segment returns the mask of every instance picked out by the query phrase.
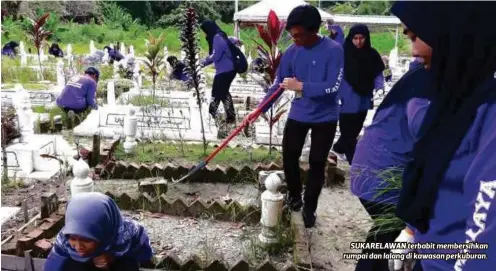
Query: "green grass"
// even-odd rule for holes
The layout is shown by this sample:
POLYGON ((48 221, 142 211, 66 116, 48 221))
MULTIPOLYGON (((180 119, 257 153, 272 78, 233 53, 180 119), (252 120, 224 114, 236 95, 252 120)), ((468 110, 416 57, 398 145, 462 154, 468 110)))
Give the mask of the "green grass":
POLYGON ((130 99, 129 103, 135 106, 147 106, 156 104, 160 106, 164 107, 168 105, 168 100, 170 99, 154 97, 156 98, 151 97, 153 96, 148 96, 138 95, 140 96, 135 96, 130 99))
MULTIPOLYGON (((168 47, 169 51, 178 55, 181 47, 179 29, 175 27, 147 29, 145 26, 137 26, 129 31, 125 31, 121 29, 113 29, 107 25, 87 24, 60 24, 65 31, 57 33, 58 43, 65 52, 67 44, 71 44, 73 49, 73 54, 89 54, 89 41, 94 40, 96 48, 101 49, 112 42, 114 45, 119 41, 124 42, 127 48, 133 44, 136 54, 143 56, 146 50, 145 40, 148 36, 147 31, 158 37, 161 32, 165 37, 164 45, 168 47)), ((371 32, 371 38, 373 47, 377 49, 381 54, 389 54, 389 52, 394 46, 394 36, 392 32, 371 32)), ((260 40, 258 33, 255 28, 242 28, 240 32, 240 37, 245 44, 246 50, 252 53, 253 58, 256 51, 256 44, 252 39, 260 40)), ((26 50, 30 47, 33 53, 35 51, 31 41, 26 39, 26 36, 20 27, 15 27, 11 30, 8 39, 2 32, 2 44, 12 40, 23 40, 26 45, 26 50)), ((200 56, 206 57, 207 47, 203 32, 199 32, 198 36, 201 49, 200 56)), ((407 40, 400 34, 399 42, 400 52, 407 53, 409 49, 407 40)), ((220 23, 220 27, 229 35, 233 35, 234 31, 234 24, 228 24, 220 23)), ((321 30, 322 34, 327 35, 327 30, 321 30)), ((49 42, 55 42, 50 40, 49 42)))
MULTIPOLYGON (((142 143, 137 146, 135 150, 135 154, 125 154, 122 147, 120 145, 115 154, 116 159, 120 161, 139 163, 185 163, 196 164, 204 157, 202 144, 184 144, 184 156, 182 153, 180 144, 162 143, 164 144, 154 143, 142 143)), ((251 158, 249 153, 239 148, 226 148, 217 154, 217 156, 209 163, 212 165, 218 164, 224 166, 232 165, 233 166, 242 166, 244 165, 253 166, 259 163, 281 162, 281 154, 278 152, 272 152, 272 156, 268 156, 268 150, 264 149, 256 149, 252 150, 251 158)), ((207 155, 215 149, 212 147, 207 147, 207 155)))
MULTIPOLYGON (((51 87, 50 86, 46 84, 36 83, 22 83, 23 88, 27 90, 47 90, 51 87)), ((11 89, 15 88, 15 84, 4 84, 3 89, 11 89)))

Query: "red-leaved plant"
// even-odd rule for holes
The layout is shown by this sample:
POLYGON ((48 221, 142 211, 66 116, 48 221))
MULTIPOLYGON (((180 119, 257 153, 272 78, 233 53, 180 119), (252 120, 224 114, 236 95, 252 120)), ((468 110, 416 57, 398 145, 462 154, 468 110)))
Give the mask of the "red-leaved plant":
POLYGON ((39 63, 41 78, 44 79, 41 61, 40 52, 43 48, 42 47, 48 43, 47 40, 50 35, 52 35, 52 32, 45 30, 44 27, 50 15, 51 14, 47 13, 40 17, 35 20, 28 18, 31 24, 31 26, 27 34, 28 38, 32 41, 37 51, 39 63))
MULTIPOLYGON (((263 63, 263 67, 260 69, 263 73, 263 80, 256 80, 264 89, 266 93, 276 78, 276 74, 283 52, 278 47, 278 43, 285 28, 285 23, 280 21, 276 14, 273 10, 270 10, 267 20, 267 23, 265 27, 261 25, 257 25, 257 29, 260 37, 263 41, 263 44, 254 39, 254 41, 257 45, 258 57, 262 59, 263 63)), ((271 154, 272 146, 272 133, 273 125, 278 122, 282 115, 287 111, 284 107, 287 103, 287 102, 275 108, 272 106, 269 112, 269 116, 263 113, 263 117, 269 124, 269 155, 271 154)), ((277 104, 277 100, 276 102, 273 104, 277 104)))

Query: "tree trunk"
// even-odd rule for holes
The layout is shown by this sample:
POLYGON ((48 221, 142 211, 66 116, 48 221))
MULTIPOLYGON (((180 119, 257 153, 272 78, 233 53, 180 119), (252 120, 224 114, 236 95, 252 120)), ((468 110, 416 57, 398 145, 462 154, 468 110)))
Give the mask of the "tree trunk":
POLYGON ((42 66, 40 54, 40 48, 37 48, 37 51, 39 63, 41 78, 43 80, 44 80, 44 76, 42 66))
POLYGON ((272 122, 273 116, 273 108, 270 109, 269 126, 269 156, 273 155, 272 154, 272 134, 273 126, 272 122))
POLYGON ((5 146, 3 146, 1 147, 2 151, 2 170, 3 168, 2 177, 2 184, 7 184, 9 181, 8 174, 8 170, 7 155, 5 146))
POLYGON ((200 91, 198 87, 195 87, 197 99, 198 104, 199 108, 201 124, 202 138, 203 139, 204 155, 208 154, 207 153, 207 144, 205 135, 204 124, 203 119, 201 102, 200 91))

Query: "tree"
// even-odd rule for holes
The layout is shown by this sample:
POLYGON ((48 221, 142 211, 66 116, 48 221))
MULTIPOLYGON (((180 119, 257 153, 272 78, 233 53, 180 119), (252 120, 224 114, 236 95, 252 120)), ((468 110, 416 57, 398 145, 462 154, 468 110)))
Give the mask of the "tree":
POLYGON ((42 79, 44 79, 40 55, 40 51, 44 48, 42 47, 47 44, 47 38, 53 33, 44 29, 45 24, 50 15, 51 14, 47 13, 35 20, 28 18, 31 24, 31 26, 27 34, 28 38, 32 41, 37 51, 41 76, 42 79))
POLYGON ((152 93, 152 99, 155 99, 156 83, 157 79, 161 72, 162 72, 165 65, 164 58, 165 57, 162 50, 162 46, 164 39, 162 32, 156 39, 150 32, 148 40, 149 44, 147 50, 145 54, 146 60, 143 61, 147 67, 149 72, 152 77, 153 88, 152 93))
MULTIPOLYGON (((264 45, 255 40, 257 46, 258 56, 263 60, 264 66, 262 69, 264 80, 258 83, 265 89, 266 93, 275 79, 277 70, 279 66, 282 54, 278 47, 279 40, 285 27, 285 23, 281 22, 278 18, 275 12, 271 10, 268 15, 266 27, 257 24, 257 29, 260 37, 265 44, 264 45)), ((264 116, 264 118, 269 122, 269 155, 271 154, 272 148, 272 134, 273 126, 286 111, 282 105, 274 113, 274 106, 271 107, 270 112, 270 117, 264 116)))
POLYGON ((6 110, 2 110, 1 119, 1 138, 2 160, 3 173, 2 176, 2 184, 5 184, 9 182, 8 175, 8 168, 6 146, 13 140, 21 136, 18 128, 16 124, 16 112, 11 106, 10 108, 6 108, 6 110))
POLYGON ((179 24, 181 31, 180 39, 182 43, 182 49, 186 54, 185 63, 185 70, 190 77, 190 81, 189 84, 195 91, 194 95, 197 97, 197 101, 199 108, 204 150, 204 155, 206 155, 207 146, 202 111, 202 105, 204 93, 203 89, 204 83, 200 73, 199 59, 197 58, 199 50, 197 32, 198 34, 198 18, 195 10, 190 2, 187 2, 183 9, 181 22, 179 24))

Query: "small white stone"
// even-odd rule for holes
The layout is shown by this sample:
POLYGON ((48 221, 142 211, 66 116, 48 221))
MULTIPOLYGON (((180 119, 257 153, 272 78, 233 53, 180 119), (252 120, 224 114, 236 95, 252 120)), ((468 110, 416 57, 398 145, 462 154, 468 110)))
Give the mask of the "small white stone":
POLYGON ((265 183, 266 189, 273 193, 277 193, 279 188, 280 187, 282 182, 278 174, 274 172, 272 174, 271 172, 267 178, 266 177, 265 183))

